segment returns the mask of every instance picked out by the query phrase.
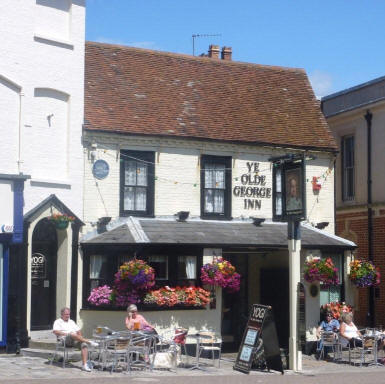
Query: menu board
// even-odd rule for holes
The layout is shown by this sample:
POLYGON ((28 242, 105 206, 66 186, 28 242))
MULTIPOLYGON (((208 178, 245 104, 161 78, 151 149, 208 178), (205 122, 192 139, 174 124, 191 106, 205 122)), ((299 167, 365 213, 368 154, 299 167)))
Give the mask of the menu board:
POLYGON ((248 321, 233 369, 249 374, 257 348, 259 338, 262 338, 267 368, 277 370, 283 373, 283 370, 275 324, 271 307, 257 304, 254 304, 251 310, 248 321))

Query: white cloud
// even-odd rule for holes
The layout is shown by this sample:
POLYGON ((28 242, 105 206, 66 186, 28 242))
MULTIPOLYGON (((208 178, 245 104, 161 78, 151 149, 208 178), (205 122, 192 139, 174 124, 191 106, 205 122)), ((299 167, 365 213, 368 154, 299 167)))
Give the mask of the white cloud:
POLYGON ((122 40, 112 38, 104 37, 99 37, 95 39, 95 41, 103 43, 111 44, 122 45, 133 47, 143 48, 150 49, 159 50, 159 47, 157 47, 156 43, 151 41, 128 42, 126 42, 122 40))
POLYGON ((319 70, 314 70, 309 76, 309 78, 315 94, 317 98, 320 98, 331 93, 332 91, 332 87, 333 83, 331 75, 325 72, 323 72, 319 70))

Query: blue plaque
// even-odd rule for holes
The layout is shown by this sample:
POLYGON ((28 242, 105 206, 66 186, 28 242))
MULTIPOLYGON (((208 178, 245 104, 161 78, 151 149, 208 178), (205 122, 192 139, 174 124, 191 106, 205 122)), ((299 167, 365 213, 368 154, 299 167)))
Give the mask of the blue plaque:
POLYGON ((95 178, 100 179, 98 180, 104 179, 108 176, 109 172, 109 167, 108 163, 104 160, 97 160, 93 165, 92 171, 95 178))

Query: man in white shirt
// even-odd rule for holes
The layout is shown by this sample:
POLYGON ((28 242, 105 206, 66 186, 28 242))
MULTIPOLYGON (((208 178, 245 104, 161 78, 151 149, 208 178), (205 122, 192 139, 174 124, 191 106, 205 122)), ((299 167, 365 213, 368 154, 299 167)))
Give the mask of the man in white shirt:
POLYGON ((90 372, 91 370, 87 363, 88 357, 88 345, 94 346, 98 346, 98 344, 90 340, 84 338, 81 333, 79 326, 72 320, 70 318, 70 309, 66 307, 61 309, 61 318, 57 319, 54 323, 53 328, 53 332, 57 337, 62 339, 66 346, 71 347, 75 346, 81 348, 81 352, 83 367, 81 368, 85 371, 90 372))

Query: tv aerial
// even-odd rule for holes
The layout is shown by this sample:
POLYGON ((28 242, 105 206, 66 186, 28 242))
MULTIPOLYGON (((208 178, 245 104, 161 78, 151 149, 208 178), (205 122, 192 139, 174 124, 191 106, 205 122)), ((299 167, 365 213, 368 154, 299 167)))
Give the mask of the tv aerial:
POLYGON ((196 38, 207 37, 218 37, 222 35, 220 34, 193 34, 192 37, 192 44, 193 56, 195 56, 195 40, 196 38))

